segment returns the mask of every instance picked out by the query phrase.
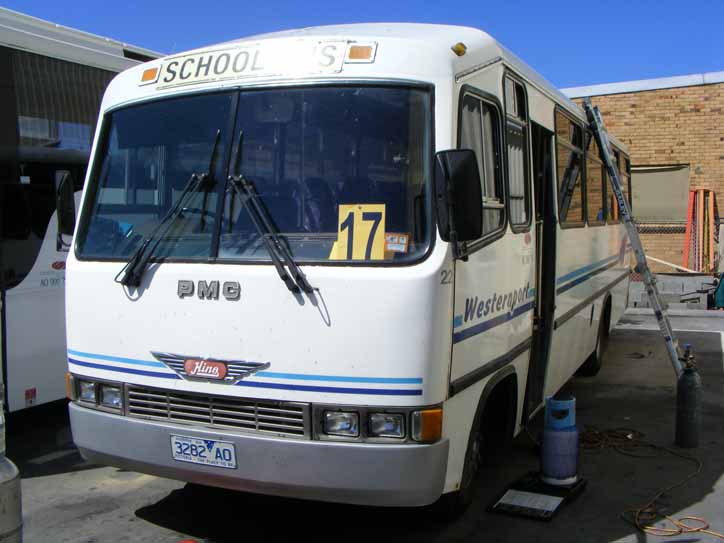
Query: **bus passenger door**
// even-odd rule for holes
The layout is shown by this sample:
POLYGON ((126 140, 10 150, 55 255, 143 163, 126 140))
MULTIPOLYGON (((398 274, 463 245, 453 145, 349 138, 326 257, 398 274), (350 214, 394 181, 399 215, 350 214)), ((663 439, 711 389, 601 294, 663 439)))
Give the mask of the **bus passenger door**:
POLYGON ((534 185, 536 258, 536 293, 533 335, 530 365, 527 380, 523 422, 534 413, 542 403, 553 328, 555 305, 556 220, 554 198, 556 193, 553 177, 552 163, 553 141, 554 133, 531 121, 532 149, 532 172, 534 185))

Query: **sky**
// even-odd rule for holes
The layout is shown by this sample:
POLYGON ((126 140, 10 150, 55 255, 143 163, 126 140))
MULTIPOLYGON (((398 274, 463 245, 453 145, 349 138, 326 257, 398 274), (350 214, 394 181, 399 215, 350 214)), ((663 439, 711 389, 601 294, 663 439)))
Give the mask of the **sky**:
POLYGON ((4 0, 2 6, 57 23, 164 53, 173 53, 264 32, 326 24, 365 22, 419 22, 463 25, 483 29, 517 54, 558 87, 565 87, 718 71, 724 71, 724 0, 608 0, 602 1, 536 0, 434 0, 427 2, 404 0, 283 0, 195 0, 100 1, 96 0, 4 0))

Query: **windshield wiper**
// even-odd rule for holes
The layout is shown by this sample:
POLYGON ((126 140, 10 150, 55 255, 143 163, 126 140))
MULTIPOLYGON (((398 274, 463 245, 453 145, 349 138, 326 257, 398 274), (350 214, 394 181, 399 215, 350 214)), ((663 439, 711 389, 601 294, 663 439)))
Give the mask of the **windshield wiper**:
MULTIPOLYGON (((311 293, 315 290, 309 283, 305 275, 295 261, 286 243, 282 241, 276 228, 273 224, 263 203, 253 183, 240 174, 227 177, 231 186, 249 215, 255 228, 270 256, 279 276, 291 292, 298 292, 300 289, 306 293, 311 293)), ((235 171, 239 171, 240 166, 243 140, 243 130, 239 135, 239 139, 235 164, 235 171)))
MULTIPOLYGON (((186 201, 190 195, 194 193, 200 188, 206 190, 205 197, 208 193, 209 184, 213 184, 213 169, 203 173, 192 173, 176 202, 153 230, 148 234, 123 268, 116 277, 115 281, 125 286, 139 287, 144 273, 150 259, 161 240, 167 235, 174 221, 184 210, 186 201)), ((217 130, 210 160, 210 169, 213 165, 220 137, 220 130, 217 130)), ((204 208, 202 212, 202 224, 204 215, 206 199, 204 201, 204 208)))
POLYGON ((281 240, 276 229, 269 218, 261 200, 252 182, 240 175, 228 177, 232 187, 240 199, 251 219, 254 226, 268 251, 280 277, 292 293, 301 290, 307 293, 311 293, 315 290, 309 283, 305 275, 296 263, 290 251, 285 242, 281 240), (293 278, 287 272, 287 267, 293 278))
POLYGON ((201 175, 201 183, 203 186, 204 192, 200 220, 200 230, 203 232, 205 228, 208 196, 211 190, 216 183, 215 178, 216 162, 218 145, 221 131, 217 129, 217 130, 207 172, 201 175))

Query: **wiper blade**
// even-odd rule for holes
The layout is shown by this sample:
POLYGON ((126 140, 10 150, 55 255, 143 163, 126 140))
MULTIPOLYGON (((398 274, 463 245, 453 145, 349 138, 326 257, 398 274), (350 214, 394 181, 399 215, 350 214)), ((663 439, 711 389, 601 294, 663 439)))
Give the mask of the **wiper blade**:
POLYGON ((193 172, 176 203, 163 218, 159 223, 144 239, 141 244, 131 257, 128 262, 116 277, 116 281, 126 286, 132 286, 136 287, 140 286, 141 280, 149 259, 159 242, 165 236, 174 220, 180 213, 187 198, 200 184, 200 175, 193 172), (165 225, 166 228, 160 236, 161 230, 165 225), (149 248, 154 240, 156 241, 149 250, 149 248))
MULTIPOLYGON (((250 217, 254 226, 262 240, 280 277, 292 293, 301 290, 307 293, 312 293, 314 289, 307 280, 305 275, 295 261, 286 243, 282 241, 276 228, 273 224, 263 203, 253 183, 239 173, 235 175, 229 175, 228 180, 232 188, 238 196, 250 217), (290 272, 293 280, 289 276, 290 272)), ((236 156, 233 171, 239 172, 242 159, 243 140, 244 132, 240 131, 238 139, 236 156)))
MULTIPOLYGON (((116 277, 115 281, 125 286, 139 287, 144 273, 150 259, 161 240, 167 235, 174 221, 185 210, 185 204, 189 196, 202 187, 206 190, 205 197, 208 193, 208 184, 213 182, 213 169, 203 173, 192 173, 190 177, 176 202, 153 230, 148 234, 123 268, 116 277)), ((220 130, 217 130, 210 160, 210 167, 213 166, 220 137, 220 130)), ((206 197, 202 214, 202 225, 204 218, 206 197)))
POLYGON ((315 290, 309 283, 304 274, 294 259, 288 246, 279 236, 277 229, 272 222, 264 205, 253 183, 240 175, 235 178, 236 184, 241 186, 244 191, 248 194, 248 200, 251 205, 256 208, 257 215, 261 220, 264 229, 264 233, 271 239, 273 247, 278 251, 278 254, 286 265, 299 288, 306 293, 311 293, 315 290))

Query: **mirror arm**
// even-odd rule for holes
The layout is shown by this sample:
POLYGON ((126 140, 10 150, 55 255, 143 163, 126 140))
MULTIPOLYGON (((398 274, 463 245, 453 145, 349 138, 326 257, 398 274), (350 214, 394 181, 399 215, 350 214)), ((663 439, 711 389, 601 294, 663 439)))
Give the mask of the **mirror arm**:
POLYGON ((454 201, 451 178, 447 163, 445 161, 441 161, 445 178, 447 179, 446 187, 447 197, 448 219, 449 237, 449 241, 452 247, 453 257, 455 260, 460 259, 464 261, 469 259, 461 247, 458 237, 455 220, 454 201))

